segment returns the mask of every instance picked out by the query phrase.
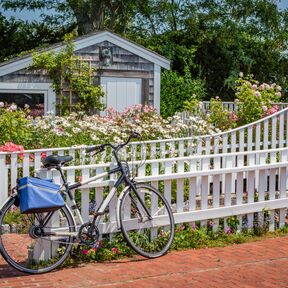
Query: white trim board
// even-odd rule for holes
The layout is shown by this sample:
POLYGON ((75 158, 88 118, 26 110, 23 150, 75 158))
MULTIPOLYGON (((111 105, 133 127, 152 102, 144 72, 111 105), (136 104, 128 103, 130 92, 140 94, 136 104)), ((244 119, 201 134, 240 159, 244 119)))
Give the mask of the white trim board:
MULTIPOLYGON (((170 69, 170 61, 167 59, 141 46, 112 33, 107 31, 103 31, 74 41, 75 51, 106 41, 118 46, 155 64, 166 69, 170 69)), ((0 67, 0 77, 23 69, 27 67, 32 64, 32 55, 23 59, 9 63, 0 67)), ((64 47, 64 44, 56 48, 52 48, 46 51, 54 51, 56 52, 60 50, 64 47)))
POLYGON ((159 114, 160 114, 160 86, 161 78, 161 67, 158 65, 154 64, 154 106, 159 114))

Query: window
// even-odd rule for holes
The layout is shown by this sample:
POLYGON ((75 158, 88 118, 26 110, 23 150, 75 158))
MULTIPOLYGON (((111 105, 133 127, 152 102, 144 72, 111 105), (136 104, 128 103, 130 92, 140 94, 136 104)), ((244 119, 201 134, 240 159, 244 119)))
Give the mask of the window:
POLYGON ((30 108, 31 112, 30 114, 33 116, 37 116, 44 115, 44 94, 40 93, 27 93, 7 92, 1 92, 0 95, 0 102, 4 102, 6 104, 10 104, 14 103, 19 107, 24 108, 25 104, 28 104, 30 108))

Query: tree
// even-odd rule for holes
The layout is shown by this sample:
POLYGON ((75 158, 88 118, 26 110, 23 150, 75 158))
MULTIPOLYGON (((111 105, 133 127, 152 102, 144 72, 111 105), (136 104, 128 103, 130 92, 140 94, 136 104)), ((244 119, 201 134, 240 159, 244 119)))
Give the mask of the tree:
POLYGON ((85 0, 45 0, 47 1, 39 0, 2 0, 2 7, 5 9, 10 9, 15 11, 24 9, 33 11, 38 10, 42 10, 41 21, 51 24, 59 24, 68 23, 73 26, 73 24, 77 26, 78 35, 83 35, 93 31, 109 29, 119 33, 124 33, 129 24, 129 22, 133 15, 133 10, 135 5, 133 0, 85 0), (49 11, 53 11, 55 13, 46 13, 49 11))
POLYGON ((133 30, 139 32, 130 34, 132 38, 153 50, 158 52, 172 60, 172 68, 184 76, 184 68, 187 62, 194 79, 200 77, 206 81, 207 98, 218 95, 225 99, 233 99, 234 94, 232 89, 240 71, 246 74, 253 73, 256 79, 262 82, 278 82, 287 92, 287 55, 282 53, 287 50, 288 34, 287 30, 288 20, 288 10, 282 11, 277 10, 276 0, 217 0, 179 1, 166 0, 158 1, 146 0, 143 6, 142 13, 137 23, 141 27, 133 30), (171 10, 169 18, 167 7, 171 10), (161 8, 166 6, 166 10, 161 8))
POLYGON ((42 23, 35 22, 29 23, 26 21, 16 20, 14 17, 9 20, 0 13, 0 62, 16 56, 25 51, 29 51, 37 47, 42 46, 61 41, 63 39, 63 35, 70 31, 74 27, 50 27, 42 23))
POLYGON ((254 78, 262 82, 278 82, 288 93, 287 74, 288 58, 287 53, 288 25, 288 10, 281 11, 277 10, 277 0, 133 0, 45 0, 2 0, 2 7, 6 9, 26 9, 30 10, 43 9, 42 21, 45 21, 46 25, 65 25, 69 27, 77 27, 78 35, 82 35, 90 32, 108 28, 157 52, 171 60, 173 70, 181 76, 185 76, 185 67, 189 67, 192 79, 201 79, 205 81, 206 85, 207 98, 218 95, 227 100, 234 99, 233 86, 240 71, 246 74, 254 73, 254 78))

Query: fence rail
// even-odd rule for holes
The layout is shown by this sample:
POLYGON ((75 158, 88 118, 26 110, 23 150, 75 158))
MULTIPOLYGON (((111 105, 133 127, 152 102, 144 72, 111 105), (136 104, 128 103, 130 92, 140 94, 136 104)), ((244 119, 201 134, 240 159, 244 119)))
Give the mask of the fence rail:
MULTIPOLYGON (((136 180, 150 183, 161 191, 172 205, 176 223, 201 221, 201 226, 213 225, 213 229, 217 230, 222 220, 224 227, 228 229, 227 218, 236 215, 239 222, 237 229, 253 227, 256 222, 259 226, 266 224, 270 230, 284 226, 286 217, 286 208, 288 204, 287 191, 287 183, 288 148, 278 149, 219 154, 146 160, 145 165, 140 166, 140 161, 133 162, 137 169, 136 180)), ((105 193, 115 178, 109 178, 85 185, 78 193, 82 215, 85 220, 89 220, 89 203, 96 201, 96 208, 102 201, 105 193)), ((69 182, 74 182, 79 175, 85 179, 109 169, 110 164, 95 164, 65 167, 64 170, 69 182)), ((116 214, 115 210, 117 199, 113 198, 109 206, 109 216, 100 226, 100 231, 107 233, 116 232, 116 214)), ((56 182, 60 183, 60 174, 54 170, 51 175, 56 182)))

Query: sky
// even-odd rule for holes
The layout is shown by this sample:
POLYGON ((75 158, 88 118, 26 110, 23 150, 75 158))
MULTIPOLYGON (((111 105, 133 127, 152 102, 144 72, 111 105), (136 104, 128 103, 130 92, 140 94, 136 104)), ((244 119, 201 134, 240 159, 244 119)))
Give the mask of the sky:
POLYGON ((283 9, 288 8, 288 0, 282 0, 278 5, 280 9, 283 9))
MULTIPOLYGON (((39 12, 35 11, 36 12, 26 11, 17 12, 9 11, 1 11, 1 7, 0 9, 0 13, 1 12, 7 17, 15 16, 13 17, 18 18, 19 18, 23 20, 38 20, 41 13, 39 10, 39 12)), ((288 8, 288 0, 280 0, 280 2, 278 4, 279 9, 283 9, 288 8)))

